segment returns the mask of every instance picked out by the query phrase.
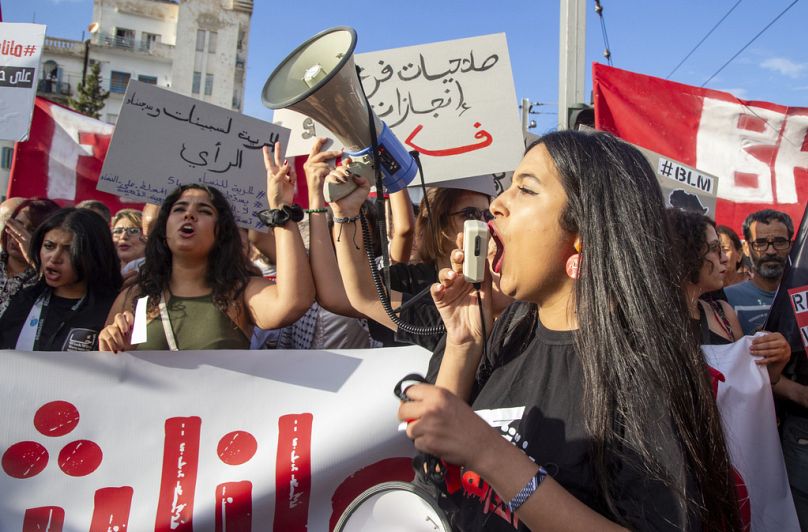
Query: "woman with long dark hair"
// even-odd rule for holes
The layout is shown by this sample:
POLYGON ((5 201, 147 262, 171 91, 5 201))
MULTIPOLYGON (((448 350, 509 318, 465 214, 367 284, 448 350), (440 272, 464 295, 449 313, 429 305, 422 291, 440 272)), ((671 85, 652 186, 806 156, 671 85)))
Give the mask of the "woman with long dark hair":
MULTIPOLYGON (((718 235, 715 222, 703 214, 669 207, 667 214, 675 239, 673 265, 679 265, 680 284, 684 292, 689 314, 699 331, 700 341, 702 345, 717 345, 733 343, 744 335, 734 308, 725 301, 700 299, 704 294, 721 289, 730 266, 727 254, 723 251, 723 243, 718 235)), ((781 333, 775 332, 753 339, 750 353, 758 358, 757 364, 766 365, 772 385, 776 383, 791 355, 790 345, 781 333)))
MULTIPOLYGON (((136 347, 145 350, 248 349, 253 327, 275 329, 292 323, 305 313, 314 299, 314 290, 307 256, 296 224, 289 217, 273 226, 277 249, 277 284, 255 275, 243 248, 241 237, 231 208, 225 196, 217 188, 196 184, 179 186, 164 200, 146 246, 146 259, 140 270, 138 285, 121 293, 112 310, 100 341, 100 350, 117 351, 133 348, 130 344, 136 298, 147 297, 147 340, 136 347)), ((289 180, 289 164, 279 160, 280 149, 277 145, 273 157, 265 147, 264 156, 267 172, 267 197, 271 212, 282 215, 291 204, 295 185, 289 180)))
POLYGON ((108 227, 100 216, 85 209, 66 208, 57 211, 40 225, 31 237, 29 253, 39 277, 37 284, 23 290, 14 297, 0 320, 0 348, 12 348, 28 351, 91 351, 97 349, 99 332, 103 327, 108 311, 120 288, 122 281, 117 257, 108 227))
POLYGON ((684 297, 669 266, 671 239, 665 218, 662 196, 652 169, 637 150, 607 134, 564 131, 548 134, 529 147, 514 175, 511 187, 491 203, 491 228, 498 247, 492 269, 501 273, 500 289, 517 300, 497 321, 484 352, 483 330, 491 331, 489 288, 485 282, 480 295, 462 278, 462 250, 453 251, 451 268, 442 270, 432 293, 447 328, 447 345, 436 386, 421 384, 409 387, 399 412, 417 449, 463 467, 461 489, 450 497, 454 502, 453 525, 462 530, 607 530, 623 528, 646 530, 736 530, 740 526, 724 438, 698 342, 688 320, 684 297), (481 323, 477 297, 482 298, 487 324, 481 323))
POLYGON ((4 313, 12 297, 24 288, 33 285, 37 280, 37 272, 33 265, 33 260, 28 256, 28 252, 31 235, 42 222, 60 207, 50 199, 38 198, 22 200, 12 212, 3 229, 1 238, 2 250, 0 254, 0 317, 4 313))

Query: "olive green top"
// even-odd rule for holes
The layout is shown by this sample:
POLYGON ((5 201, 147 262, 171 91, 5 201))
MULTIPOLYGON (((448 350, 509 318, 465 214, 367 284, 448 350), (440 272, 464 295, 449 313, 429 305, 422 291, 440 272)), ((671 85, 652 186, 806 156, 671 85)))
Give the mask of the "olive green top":
MULTIPOLYGON (((213 301, 212 293, 204 296, 192 297, 181 297, 172 295, 167 303, 168 313, 178 349, 187 350, 249 349, 250 341, 228 315, 217 308, 213 301)), ((159 315, 147 324, 147 341, 136 346, 140 350, 169 350, 161 319, 159 315)))

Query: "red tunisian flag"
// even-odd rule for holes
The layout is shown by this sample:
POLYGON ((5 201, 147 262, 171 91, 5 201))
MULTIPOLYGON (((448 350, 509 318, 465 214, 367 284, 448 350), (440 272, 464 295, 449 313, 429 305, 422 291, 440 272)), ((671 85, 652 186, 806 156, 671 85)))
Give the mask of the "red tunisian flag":
POLYGON ((766 208, 773 208, 788 213, 794 221, 795 227, 799 225, 808 196, 808 107, 789 107, 765 102, 740 100, 729 93, 685 85, 610 67, 596 63, 593 67, 593 87, 596 128, 611 132, 623 139, 719 177, 717 213, 707 213, 719 223, 730 226, 740 234, 743 221, 749 213, 766 208))
POLYGON ((142 203, 130 203, 116 196, 96 190, 98 179, 114 129, 112 125, 96 120, 44 99, 37 96, 35 103, 29 141, 16 143, 7 193, 7 197, 45 197, 69 204, 74 204, 87 199, 101 200, 113 213, 122 208, 142 208, 142 203))

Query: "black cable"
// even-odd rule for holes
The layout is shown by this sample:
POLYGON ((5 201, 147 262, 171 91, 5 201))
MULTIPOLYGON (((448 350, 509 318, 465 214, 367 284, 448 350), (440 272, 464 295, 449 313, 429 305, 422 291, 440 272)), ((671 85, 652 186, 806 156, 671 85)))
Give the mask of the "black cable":
POLYGON ((750 45, 756 40, 783 15, 800 0, 795 0, 782 11, 770 22, 725 63, 703 83, 701 85, 702 88, 716 76, 750 45))
POLYGON ((476 291, 476 293, 480 315, 482 335, 483 344, 482 345, 482 360, 487 362, 488 358, 487 353, 487 335, 485 323, 485 318, 481 298, 480 287, 481 289, 481 284, 478 282, 473 285, 476 291))
POLYGON ((595 0, 595 12, 599 15, 601 27, 602 35, 604 43, 605 49, 603 54, 606 59, 609 66, 612 66, 611 52, 606 28, 605 21, 603 14, 603 7, 600 2, 600 0, 595 0))
POLYGON ((681 66, 703 43, 724 21, 741 2, 743 0, 738 0, 710 30, 676 66, 664 79, 669 79, 681 66))

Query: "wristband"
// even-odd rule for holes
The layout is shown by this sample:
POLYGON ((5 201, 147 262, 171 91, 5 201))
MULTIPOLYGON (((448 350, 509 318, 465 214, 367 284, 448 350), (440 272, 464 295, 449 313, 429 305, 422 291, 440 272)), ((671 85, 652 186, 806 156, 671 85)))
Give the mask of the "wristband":
POLYGON ((305 209, 304 212, 308 214, 321 213, 327 213, 329 209, 325 208, 319 208, 315 209, 305 209))
POLYGON ((335 217, 333 221, 338 224, 351 223, 357 221, 360 217, 360 215, 355 215, 357 216, 339 218, 335 217))
POLYGON ((547 471, 543 467, 539 466, 537 473, 527 483, 510 501, 506 503, 511 513, 516 512, 527 499, 536 491, 547 475, 547 471))
POLYGON ((290 221, 297 223, 303 219, 303 211, 297 204, 290 205, 284 205, 280 208, 276 209, 269 209, 258 212, 257 216, 261 221, 265 225, 270 228, 279 227, 284 225, 290 221))

